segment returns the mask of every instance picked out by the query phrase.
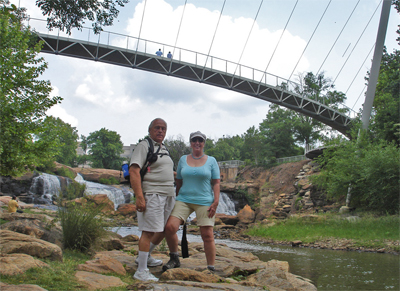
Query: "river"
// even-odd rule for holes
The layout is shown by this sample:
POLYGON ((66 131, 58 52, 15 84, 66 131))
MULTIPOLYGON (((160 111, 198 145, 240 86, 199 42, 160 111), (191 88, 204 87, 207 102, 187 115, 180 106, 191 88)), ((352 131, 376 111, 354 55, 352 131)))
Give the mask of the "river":
MULTIPOLYGON (((399 273, 400 269, 399 256, 390 254, 349 251, 337 251, 324 249, 300 248, 294 248, 290 246, 282 246, 263 244, 253 244, 223 239, 216 239, 216 243, 223 243, 234 249, 250 252, 257 256, 263 261, 268 261, 274 259, 282 261, 288 261, 291 273, 310 279, 319 291, 324 290, 400 290, 400 278, 399 273)), ((130 234, 141 235, 136 227, 122 227, 112 229, 123 236, 130 234)), ((201 242, 200 236, 188 234, 187 238, 189 242, 201 242)), ((179 231, 177 236, 181 237, 181 231, 179 231)))

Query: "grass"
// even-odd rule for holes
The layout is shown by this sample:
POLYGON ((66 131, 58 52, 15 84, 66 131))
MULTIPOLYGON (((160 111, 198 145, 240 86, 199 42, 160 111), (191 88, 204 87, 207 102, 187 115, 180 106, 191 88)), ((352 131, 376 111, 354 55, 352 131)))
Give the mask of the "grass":
MULTIPOLYGON (((21 284, 31 284, 40 286, 45 289, 51 291, 61 291, 80 290, 84 291, 88 289, 75 279, 76 268, 79 264, 83 264, 92 258, 88 255, 77 251, 64 250, 63 258, 63 262, 44 260, 42 260, 50 266, 46 268, 33 268, 20 275, 8 276, 2 276, 1 281, 8 284, 20 285, 21 284)), ((119 278, 124 282, 131 285, 134 281, 131 275, 127 273, 125 276, 114 274, 111 275, 119 278)), ((106 289, 102 289, 106 291, 115 291, 126 290, 126 286, 121 287, 115 287, 106 289)))
MULTIPOLYGON (((372 215, 363 215, 359 220, 350 221, 339 216, 328 214, 321 214, 316 217, 307 218, 293 217, 279 222, 272 226, 265 226, 261 225, 250 228, 247 232, 248 235, 282 241, 287 241, 300 240, 304 243, 312 243, 329 239, 349 239, 353 241, 354 246, 361 246, 367 248, 382 248, 387 247, 386 241, 392 241, 399 240, 400 236, 400 218, 397 216, 387 216, 375 217, 372 215)), ((400 250, 398 246, 394 246, 393 250, 398 251, 400 250)))

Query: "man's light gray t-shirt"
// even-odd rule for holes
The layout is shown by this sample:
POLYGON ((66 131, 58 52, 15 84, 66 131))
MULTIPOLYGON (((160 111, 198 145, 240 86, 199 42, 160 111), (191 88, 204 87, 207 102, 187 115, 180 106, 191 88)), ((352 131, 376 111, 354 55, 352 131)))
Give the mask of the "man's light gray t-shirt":
MULTIPOLYGON (((174 183, 173 162, 169 155, 168 151, 164 145, 161 145, 157 161, 151 164, 148 171, 144 176, 142 183, 142 187, 143 193, 164 195, 171 196, 175 196, 174 183)), ((137 164, 141 168, 144 166, 149 148, 148 141, 145 139, 138 144, 132 154, 130 162, 130 165, 137 164)), ((154 147, 154 151, 156 153, 161 144, 155 142, 152 140, 154 147)))

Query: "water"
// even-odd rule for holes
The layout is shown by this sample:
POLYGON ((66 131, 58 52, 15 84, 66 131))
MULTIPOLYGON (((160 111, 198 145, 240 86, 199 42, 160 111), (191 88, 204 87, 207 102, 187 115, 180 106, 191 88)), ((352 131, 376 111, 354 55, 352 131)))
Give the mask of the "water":
MULTIPOLYGON (((390 254, 372 253, 349 251, 339 251, 305 248, 294 248, 290 246, 281 246, 262 244, 253 244, 225 239, 215 239, 216 243, 223 243, 231 248, 252 253, 257 256, 263 261, 268 261, 274 259, 282 261, 288 261, 291 273, 310 279, 319 291, 324 290, 363 290, 400 290, 400 278, 399 273, 400 269, 399 256, 390 254)), ((140 236, 141 233, 137 227, 120 227, 111 229, 123 236, 130 234, 140 236)), ((196 235, 188 234, 187 238, 189 242, 202 242, 201 237, 196 235)), ((181 230, 177 232, 180 239, 182 235, 181 230)))
MULTIPOLYGON (((58 196, 61 190, 61 184, 59 179, 57 176, 43 173, 36 177, 32 180, 32 184, 30 188, 29 192, 41 196, 39 200, 48 204, 52 204, 53 198, 58 196), (44 190, 38 190, 42 188, 44 190)), ((105 194, 114 204, 116 210, 119 204, 125 203, 125 199, 124 192, 120 189, 114 187, 93 182, 85 181, 81 175, 78 173, 75 179, 78 183, 86 184, 86 189, 85 193, 88 195, 105 194)))

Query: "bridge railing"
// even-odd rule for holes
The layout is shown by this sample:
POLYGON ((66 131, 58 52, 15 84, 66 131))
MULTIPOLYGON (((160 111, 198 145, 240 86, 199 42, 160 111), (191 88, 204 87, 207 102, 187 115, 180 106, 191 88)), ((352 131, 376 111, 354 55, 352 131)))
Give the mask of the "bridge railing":
MULTIPOLYGON (((295 89, 301 86, 297 83, 289 80, 254 68, 209 55, 186 49, 162 43, 113 32, 107 31, 103 31, 98 34, 94 34, 92 28, 83 27, 82 30, 74 29, 70 35, 58 30, 48 31, 46 20, 34 18, 28 18, 27 23, 36 31, 43 34, 53 35, 59 37, 96 43, 103 46, 136 51, 142 53, 152 55, 161 48, 164 59, 170 50, 173 55, 173 61, 184 62, 207 68, 212 70, 219 71, 242 78, 248 79, 254 82, 271 86, 280 87, 284 86, 286 91, 295 93, 295 89)), ((356 112, 344 104, 338 104, 337 110, 345 109, 350 118, 356 117, 356 112)), ((324 106, 326 105, 304 97, 302 99, 324 106)))
POLYGON ((219 167, 222 168, 234 168, 238 167, 242 165, 245 165, 245 162, 238 160, 230 160, 228 161, 224 161, 218 162, 219 167))

